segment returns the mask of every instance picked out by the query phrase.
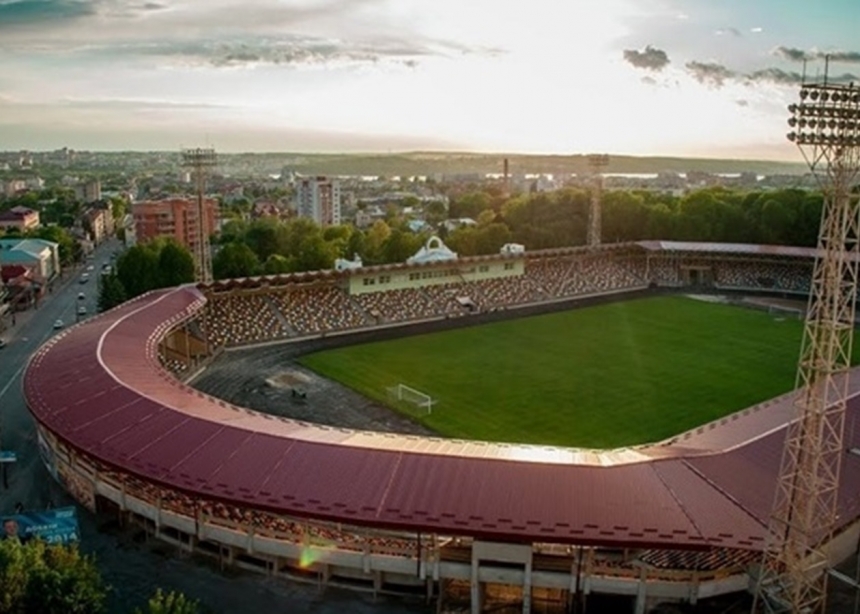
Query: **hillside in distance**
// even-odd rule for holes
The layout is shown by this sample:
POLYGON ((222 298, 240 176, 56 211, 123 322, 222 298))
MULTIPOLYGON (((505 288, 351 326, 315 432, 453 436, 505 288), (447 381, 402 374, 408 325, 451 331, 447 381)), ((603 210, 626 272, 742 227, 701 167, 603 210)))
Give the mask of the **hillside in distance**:
MULTIPOLYGON (((505 158, 509 159, 509 168, 512 175, 588 173, 588 155, 531 155, 523 154, 450 152, 350 153, 337 154, 318 153, 263 152, 231 153, 218 151, 216 147, 218 173, 234 177, 257 176, 264 174, 279 174, 286 170, 303 175, 354 175, 400 177, 466 174, 502 173, 505 158)), ((26 169, 16 168, 19 152, 0 152, 0 170, 6 164, 8 170, 0 171, 0 179, 36 174, 80 172, 86 174, 135 171, 156 172, 173 172, 182 165, 181 153, 179 149, 172 151, 76 151, 71 159, 58 157, 56 152, 33 152, 33 167, 26 169)), ((689 172, 779 174, 801 175, 807 173, 807 167, 800 163, 770 161, 612 155, 605 173, 652 174, 664 172, 684 173, 689 172)))
MULTIPOLYGON (((285 167, 301 174, 321 174, 401 176, 470 173, 502 173, 504 159, 508 157, 511 174, 558 173, 588 173, 588 155, 542 155, 435 152, 411 152, 386 154, 236 154, 223 156, 222 160, 241 165, 266 163, 276 156, 282 160, 275 172, 285 167)), ((713 173, 804 174, 807 170, 805 164, 769 161, 663 157, 644 157, 613 155, 604 173, 646 173, 704 171, 713 173)))

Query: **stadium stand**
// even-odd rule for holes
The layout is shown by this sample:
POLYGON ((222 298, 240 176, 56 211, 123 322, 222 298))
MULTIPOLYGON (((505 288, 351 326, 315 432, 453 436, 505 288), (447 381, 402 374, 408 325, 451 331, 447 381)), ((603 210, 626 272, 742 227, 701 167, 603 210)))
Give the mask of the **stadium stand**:
MULTIPOLYGON (((440 595, 486 568, 494 581, 465 587, 475 609, 493 586, 511 590, 525 611, 532 592, 558 590, 562 612, 577 590, 635 596, 637 611, 651 594, 682 602, 747 589, 749 568, 760 556, 784 426, 793 408, 787 395, 650 447, 608 452, 534 448, 356 432, 264 416, 205 395, 177 381, 191 369, 188 357, 159 341, 182 325, 195 337, 205 334, 212 350, 418 321, 640 288, 710 284, 716 289, 805 293, 815 250, 645 241, 639 244, 526 253, 522 275, 435 284, 349 295, 349 272, 224 281, 146 295, 70 329, 46 343, 27 366, 24 389, 51 470, 86 507, 115 513, 177 546, 272 574, 363 582, 369 587, 426 585, 429 596, 440 595), (559 483, 576 484, 588 497, 572 496, 559 483), (516 564, 494 566, 492 557, 501 552, 516 564)), ((857 532, 860 498, 840 497, 840 530, 857 532)), ((845 483, 860 484, 860 467, 851 464, 841 476, 845 483)), ((860 397, 851 398, 851 415, 860 412, 860 397)))

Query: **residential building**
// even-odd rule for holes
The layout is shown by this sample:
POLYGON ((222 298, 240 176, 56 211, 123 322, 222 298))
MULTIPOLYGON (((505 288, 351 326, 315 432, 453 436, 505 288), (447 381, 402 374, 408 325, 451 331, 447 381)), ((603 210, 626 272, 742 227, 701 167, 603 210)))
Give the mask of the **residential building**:
POLYGON ((296 207, 299 216, 312 219, 323 227, 341 224, 341 192, 339 180, 322 176, 300 178, 296 185, 296 207))
MULTIPOLYGON (((170 198, 156 201, 143 201, 132 204, 132 213, 134 220, 134 233, 136 242, 144 242, 160 237, 171 237, 194 253, 197 247, 198 237, 198 210, 196 198, 170 198)), ((216 232, 219 214, 217 202, 213 199, 204 199, 204 211, 205 221, 204 230, 209 237, 216 232)))
POLYGON ((126 214, 123 218, 120 223, 123 230, 123 234, 122 238, 124 242, 125 247, 129 248, 133 246, 137 243, 135 224, 134 218, 132 214, 126 214))
POLYGON ((0 212, 0 229, 7 230, 12 229, 16 229, 22 233, 29 230, 40 227, 40 215, 38 211, 22 206, 16 206, 6 211, 0 212))
POLYGON ((7 197, 12 197, 21 192, 25 191, 27 188, 27 182, 22 179, 9 179, 5 184, 4 188, 4 192, 7 197))
POLYGON ((110 210, 94 206, 88 208, 84 211, 83 218, 84 226, 94 244, 98 245, 113 233, 113 219, 110 210))
POLYGON ((87 203, 93 203, 102 199, 100 180, 94 179, 78 185, 75 188, 76 199, 77 198, 87 203))
POLYGON ((49 283, 60 271, 59 247, 57 243, 41 239, 0 238, 0 265, 19 265, 27 269, 30 277, 36 282, 42 285, 49 283))

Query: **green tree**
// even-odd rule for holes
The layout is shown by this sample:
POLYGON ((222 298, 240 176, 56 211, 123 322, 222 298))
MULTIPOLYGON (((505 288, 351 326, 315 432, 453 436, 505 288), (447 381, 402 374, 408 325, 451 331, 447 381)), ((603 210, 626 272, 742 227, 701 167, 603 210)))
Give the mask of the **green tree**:
POLYGON ((264 264, 263 270, 266 275, 272 275, 285 274, 291 272, 294 266, 294 263, 284 256, 277 254, 271 254, 264 264))
POLYGON ((484 192, 471 192, 458 198, 451 203, 449 215, 453 218, 471 218, 477 220, 481 212, 492 207, 490 196, 484 192))
POLYGON ((14 539, 0 541, 0 611, 11 614, 22 614, 32 612, 43 614, 99 614, 104 611, 108 588, 101 577, 92 558, 81 555, 77 548, 58 545, 49 546, 37 539, 24 544, 14 539))
POLYGON ((194 281, 195 275, 194 259, 188 249, 171 240, 166 243, 160 250, 158 259, 159 287, 171 287, 194 281))
POLYGON ((128 209, 128 203, 124 198, 118 197, 114 197, 110 199, 111 211, 112 218, 116 221, 121 221, 125 215, 128 209))
POLYGON ((246 277, 258 274, 260 266, 259 259, 253 250, 246 243, 232 242, 222 247, 213 259, 213 275, 215 279, 224 279, 246 277))
POLYGON ((144 609, 139 608, 135 610, 135 614, 198 614, 200 610, 199 603, 195 600, 188 599, 184 594, 171 591, 167 593, 163 592, 161 589, 157 589, 155 595, 149 599, 147 605, 144 609))
POLYGON ((385 221, 377 219, 367 231, 365 237, 365 251, 363 255, 367 260, 367 264, 376 264, 382 262, 382 251, 383 245, 391 233, 391 229, 385 221))
POLYGON ((27 233, 28 237, 43 239, 57 243, 60 261, 61 266, 66 267, 80 261, 82 257, 82 249, 80 243, 72 237, 70 233, 65 229, 55 225, 39 227, 27 233))
POLYGON ((270 218, 264 218, 255 221, 250 224, 245 234, 244 240, 247 245, 256 254, 258 261, 265 261, 272 253, 279 253, 283 255, 287 255, 287 248, 285 244, 284 227, 278 221, 270 218))
POLYGON ((99 284, 98 305, 99 312, 106 311, 124 302, 127 298, 125 289, 116 274, 112 272, 113 273, 101 275, 99 284))
POLYGON ((128 249, 118 258, 116 270, 118 278, 126 292, 128 298, 133 298, 158 287, 159 279, 159 272, 158 268, 159 256, 157 244, 138 244, 128 249))
POLYGON ((406 261, 410 257, 419 249, 423 242, 422 237, 396 227, 390 234, 383 244, 382 249, 382 258, 385 263, 401 263, 406 261))

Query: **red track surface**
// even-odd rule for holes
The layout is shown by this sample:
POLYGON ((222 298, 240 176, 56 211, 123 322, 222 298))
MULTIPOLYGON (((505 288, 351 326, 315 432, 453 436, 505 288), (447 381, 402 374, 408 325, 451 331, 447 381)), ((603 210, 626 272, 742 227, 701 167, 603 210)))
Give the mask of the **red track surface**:
MULTIPOLYGON (((71 446, 104 463, 168 487, 209 498, 290 515, 341 521, 345 523, 509 541, 526 541, 675 548, 713 546, 762 549, 784 434, 779 426, 791 412, 788 396, 665 443, 634 451, 602 454, 366 433, 311 425, 250 412, 203 394, 177 381, 157 363, 156 342, 172 325, 202 309, 206 299, 193 286, 152 293, 67 330, 52 339, 35 354, 24 377, 25 398, 35 419, 71 446), (537 461, 522 460, 532 450, 537 461)), ((850 455, 843 465, 839 522, 845 526, 860 514, 860 458, 850 455)), ((849 405, 852 415, 860 404, 856 395, 849 405)))

